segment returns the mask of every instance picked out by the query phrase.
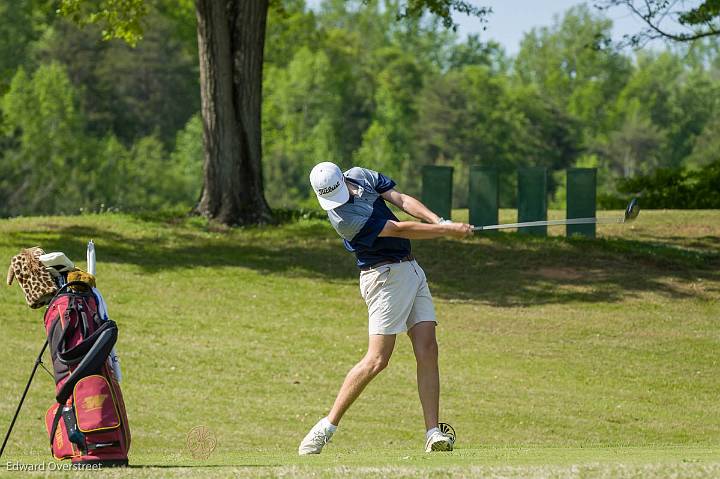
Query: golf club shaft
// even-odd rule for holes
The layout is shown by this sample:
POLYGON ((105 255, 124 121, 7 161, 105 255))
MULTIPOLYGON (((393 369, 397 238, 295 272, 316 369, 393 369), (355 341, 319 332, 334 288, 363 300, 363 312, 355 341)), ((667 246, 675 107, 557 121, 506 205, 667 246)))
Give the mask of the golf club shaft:
POLYGON ((550 220, 546 220, 527 222, 513 223, 473 227, 473 231, 496 230, 514 228, 521 228, 539 226, 553 226, 562 225, 585 224, 622 224, 625 220, 622 218, 576 218, 574 219, 550 220))
POLYGON ((48 344, 48 340, 46 339, 40 352, 36 360, 31 374, 17 408, 9 428, 6 434, 3 443, 1 448, 0 446, 0 456, 1 458, 3 453, 15 423, 25 399, 34 376, 38 367, 42 361, 42 356, 48 344))

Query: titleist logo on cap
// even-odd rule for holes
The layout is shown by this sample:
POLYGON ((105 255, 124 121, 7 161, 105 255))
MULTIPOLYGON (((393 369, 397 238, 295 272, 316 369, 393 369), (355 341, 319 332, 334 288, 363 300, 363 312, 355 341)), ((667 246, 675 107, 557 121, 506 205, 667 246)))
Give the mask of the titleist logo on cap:
POLYGON ((333 191, 339 187, 340 186, 340 182, 338 181, 335 185, 322 188, 318 189, 318 194, 321 195, 325 195, 333 191))

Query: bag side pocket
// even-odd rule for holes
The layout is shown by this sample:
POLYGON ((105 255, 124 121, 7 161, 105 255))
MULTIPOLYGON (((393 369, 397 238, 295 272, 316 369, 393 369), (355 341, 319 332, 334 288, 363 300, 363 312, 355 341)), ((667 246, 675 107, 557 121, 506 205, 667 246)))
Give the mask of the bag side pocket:
POLYGON ((114 429, 120 426, 119 415, 115 403, 115 399, 106 378, 101 375, 92 375, 81 379, 74 387, 73 398, 76 410, 78 429, 84 433, 114 429))

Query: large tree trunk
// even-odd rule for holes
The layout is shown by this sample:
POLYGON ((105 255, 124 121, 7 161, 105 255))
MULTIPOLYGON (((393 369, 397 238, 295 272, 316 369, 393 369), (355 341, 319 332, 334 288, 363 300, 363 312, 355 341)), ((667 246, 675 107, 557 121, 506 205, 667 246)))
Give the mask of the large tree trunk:
POLYGON ((261 117, 263 56, 268 0, 196 0, 196 8, 200 69, 201 99, 204 130, 204 188, 197 210, 203 215, 229 225, 263 223, 271 220, 271 213, 263 194, 261 158, 261 117))

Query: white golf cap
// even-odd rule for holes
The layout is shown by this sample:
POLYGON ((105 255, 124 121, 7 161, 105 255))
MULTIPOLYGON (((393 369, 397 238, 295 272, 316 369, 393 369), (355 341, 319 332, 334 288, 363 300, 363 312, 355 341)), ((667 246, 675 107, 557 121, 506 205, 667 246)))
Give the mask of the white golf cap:
POLYGON ((345 182, 343 173, 337 165, 331 162, 323 162, 316 165, 312 170, 310 174, 310 182, 321 206, 325 210, 331 210, 347 202, 349 198, 349 191, 345 182))

